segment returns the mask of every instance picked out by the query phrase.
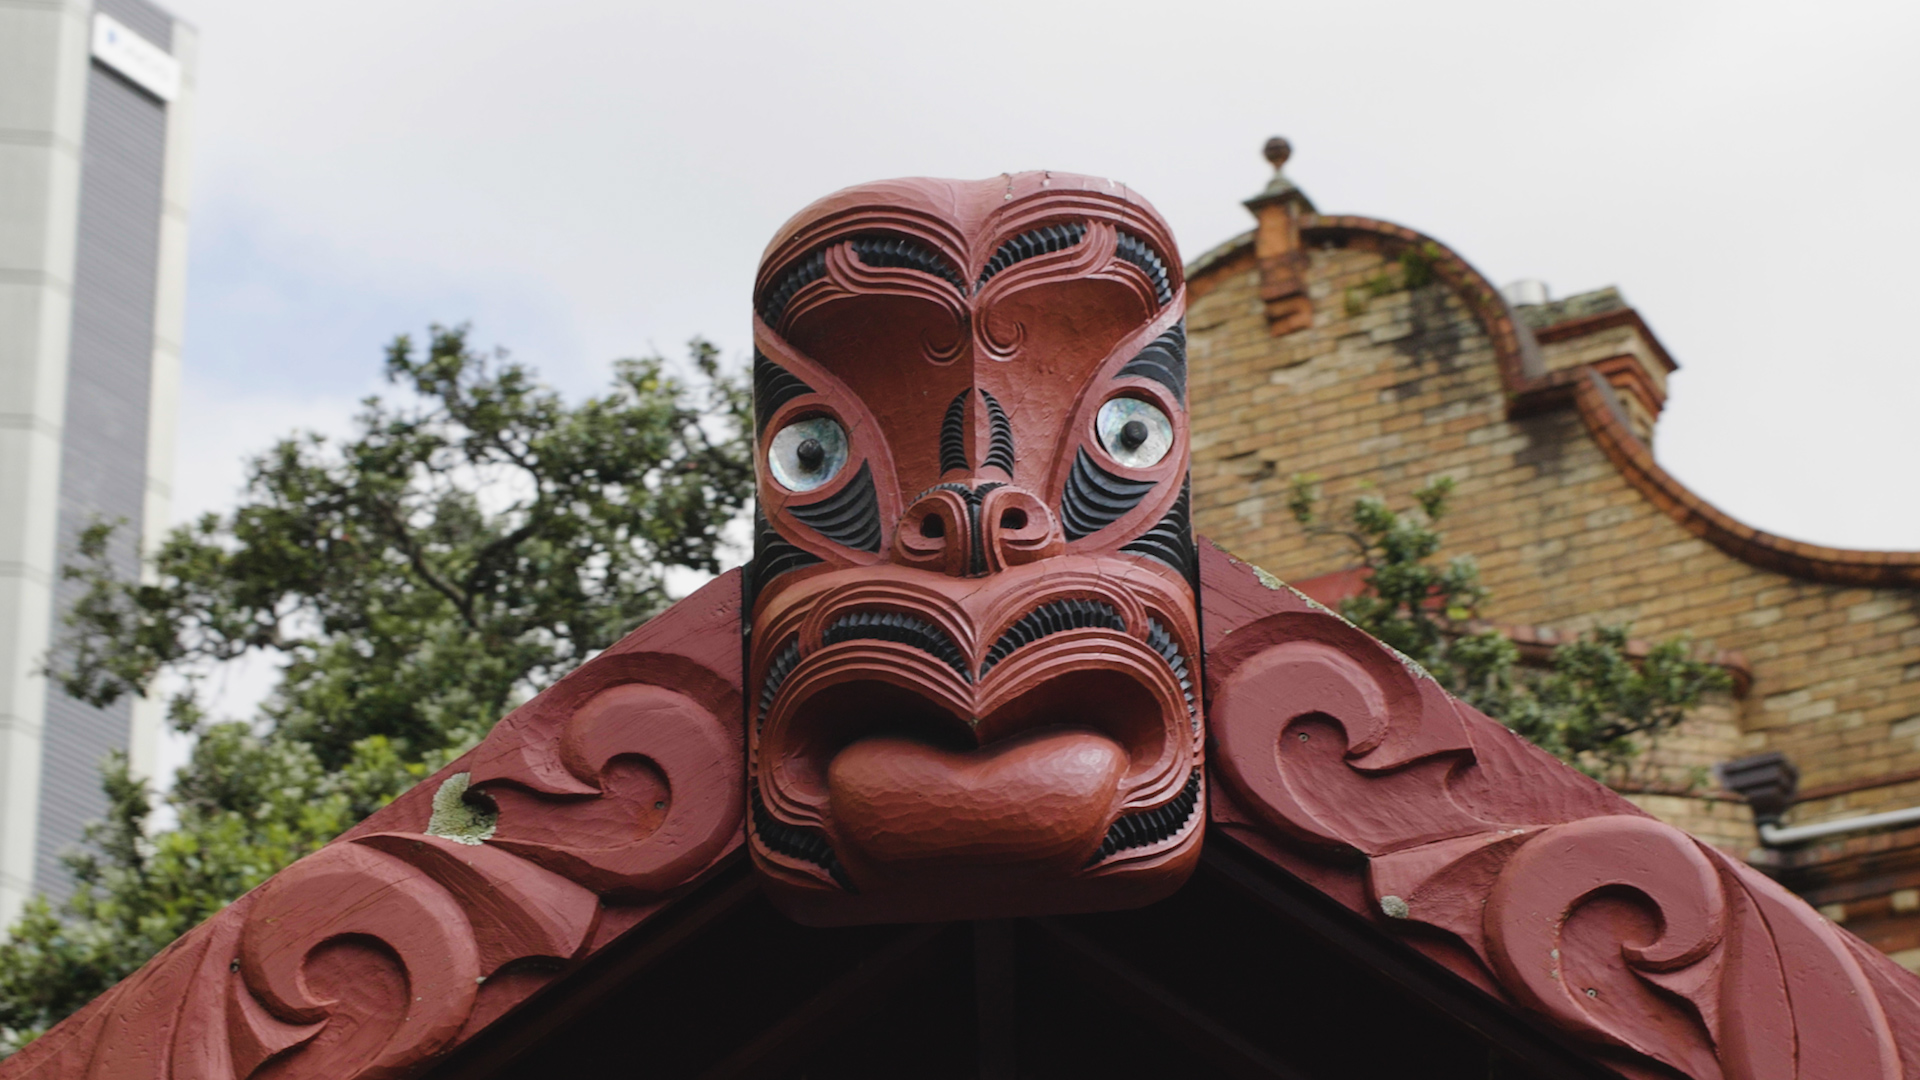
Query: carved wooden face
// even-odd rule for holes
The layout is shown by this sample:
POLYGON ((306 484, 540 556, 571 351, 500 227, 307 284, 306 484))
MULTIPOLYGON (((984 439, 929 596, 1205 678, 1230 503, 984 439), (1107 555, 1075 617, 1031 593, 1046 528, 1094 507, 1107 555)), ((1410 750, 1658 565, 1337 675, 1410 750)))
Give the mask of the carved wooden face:
POLYGON ((755 285, 755 379, 760 509, 748 587, 751 851, 779 903, 802 921, 821 923, 991 917, 1135 906, 1171 892, 1193 868, 1204 814, 1193 545, 1186 482, 1189 464, 1181 264, 1165 222, 1140 198, 1107 180, 1029 172, 977 182, 906 179, 847 188, 802 210, 770 244, 755 285))

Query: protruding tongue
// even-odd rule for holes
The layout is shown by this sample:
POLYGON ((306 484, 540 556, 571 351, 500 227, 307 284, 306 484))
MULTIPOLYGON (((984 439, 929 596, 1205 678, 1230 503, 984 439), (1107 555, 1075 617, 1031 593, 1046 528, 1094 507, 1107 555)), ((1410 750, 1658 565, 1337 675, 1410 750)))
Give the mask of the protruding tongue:
POLYGON ((951 752, 901 738, 876 737, 849 745, 830 763, 828 782, 833 818, 845 838, 878 863, 953 864, 1059 863, 1076 868, 1089 858, 1103 837, 1119 783, 1128 766, 1128 754, 1109 737, 1088 731, 1036 732, 971 752, 951 752))

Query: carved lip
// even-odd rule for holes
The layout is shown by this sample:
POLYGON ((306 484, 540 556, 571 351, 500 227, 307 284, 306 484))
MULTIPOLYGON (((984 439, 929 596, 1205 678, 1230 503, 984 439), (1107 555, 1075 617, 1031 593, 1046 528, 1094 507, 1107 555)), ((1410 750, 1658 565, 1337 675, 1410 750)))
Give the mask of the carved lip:
MULTIPOLYGON (((902 774, 920 775, 929 805, 941 802, 982 822, 979 851, 1039 851, 1017 836, 1015 807, 977 803, 968 785, 997 786, 1011 746, 1090 746, 1087 737, 1117 749, 1119 766, 1097 798, 1069 783, 1050 795, 1084 801, 1070 817, 1093 819, 1050 858, 1057 874, 1112 872, 1187 843, 1199 818, 1199 726, 1186 659, 1198 646, 1186 581, 1138 561, 1066 556, 965 583, 907 567, 883 566, 814 577, 772 598, 755 625, 754 759, 762 825, 817 842, 759 845, 848 882, 828 862, 798 851, 827 845, 873 870, 871 856, 911 849, 872 834, 885 815, 857 811, 845 824, 836 820, 832 772, 842 755, 867 771, 845 790, 893 790, 881 781, 892 753, 902 774)), ((1024 771, 1020 799, 1037 799, 1049 769, 1024 771)), ((894 798, 891 813, 903 816, 913 801, 894 798)), ((952 853, 965 863, 965 844, 952 853)))
POLYGON ((784 810, 782 792, 805 804, 825 797, 825 771, 832 758, 853 743, 876 737, 909 739, 950 753, 978 750, 1043 729, 1077 729, 1098 732, 1124 748, 1128 759, 1122 789, 1160 788, 1156 802, 1178 790, 1193 743, 1185 695, 1176 674, 1151 646, 1120 631, 1091 627, 1060 631, 1011 653, 984 682, 969 682, 941 657, 917 645, 880 639, 856 639, 825 646, 799 661, 774 696, 760 732, 760 761, 779 791, 770 801, 784 810))

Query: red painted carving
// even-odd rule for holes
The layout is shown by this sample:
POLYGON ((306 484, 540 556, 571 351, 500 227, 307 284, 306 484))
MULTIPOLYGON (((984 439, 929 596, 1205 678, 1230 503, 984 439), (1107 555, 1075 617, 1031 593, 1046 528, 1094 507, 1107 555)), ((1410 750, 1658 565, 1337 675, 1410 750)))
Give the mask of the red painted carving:
POLYGON ((779 903, 802 922, 833 923, 1037 914, 1136 905, 1170 892, 1189 874, 1200 844, 1203 729, 1186 670, 1199 649, 1185 489, 1188 461, 1181 266, 1167 226, 1141 198, 1107 180, 1029 172, 971 183, 909 179, 850 188, 804 209, 768 247, 755 293, 762 524, 751 574, 751 851, 779 903))
POLYGON ((1444 694, 1422 671, 1310 600, 1209 547, 1202 554, 1208 692, 1219 783, 1212 812, 1221 827, 1476 982, 1549 1021, 1631 1075, 1666 1075, 1661 1066, 1698 1078, 1887 1078, 1920 1074, 1915 980, 1761 875, 1640 810, 1526 744, 1500 725, 1444 694))
POLYGON ((410 1077, 623 930, 647 917, 740 844, 745 750, 739 733, 739 574, 728 574, 657 618, 502 721, 482 745, 339 840, 287 869, 163 952, 148 966, 0 1068, 7 1077, 237 1079, 249 1077, 410 1077))
POLYGON ((761 507, 754 563, 709 585, 510 715, 480 747, 341 838, 241 899, 0 1069, 5 1078, 407 1077, 423 1071, 746 845, 770 893, 797 918, 817 923, 993 917, 1138 906, 1178 888, 1195 863, 1206 821, 1486 990, 1560 1029, 1628 1076, 1743 1080, 1920 1077, 1920 983, 1760 875, 1638 810, 1447 695, 1423 671, 1315 603, 1192 539, 1188 518, 1182 270, 1164 222, 1125 188, 1081 177, 1033 172, 979 183, 905 180, 845 190, 802 211, 769 248, 755 292, 761 507), (1204 782, 1209 727, 1220 785, 1204 782))

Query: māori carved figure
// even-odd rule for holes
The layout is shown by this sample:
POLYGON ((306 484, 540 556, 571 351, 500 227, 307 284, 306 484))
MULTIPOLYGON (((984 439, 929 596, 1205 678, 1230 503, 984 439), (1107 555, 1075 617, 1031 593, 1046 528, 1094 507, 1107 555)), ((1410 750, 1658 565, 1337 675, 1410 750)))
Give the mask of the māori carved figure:
POLYGON ((1188 517, 1183 282, 1170 231, 1155 210, 1124 186, 1086 177, 1037 171, 974 182, 907 180, 862 185, 814 202, 783 228, 764 256, 755 294, 755 376, 761 512, 747 581, 751 853, 789 913, 812 922, 977 917, 1095 909, 1144 903, 1179 886, 1197 856, 1204 795, 1194 548, 1188 517))
MULTIPOLYGON (((1592 1061, 1628 1076, 1741 1080, 1920 1077, 1920 983, 1742 862, 1654 819, 1447 694, 1418 666, 1268 575, 1193 541, 1189 520, 1183 279, 1166 224, 1125 187, 1083 177, 1034 172, 979 182, 893 181, 844 190, 803 210, 769 246, 754 293, 760 510, 753 563, 705 586, 514 711, 476 749, 235 903, 0 1067, 0 1079, 327 1077, 492 1075, 491 1046, 611 988, 602 958, 660 956, 754 892, 741 847, 768 894, 798 921, 822 924, 980 919, 1142 906, 1180 887, 1208 844, 1215 870, 1304 889, 1343 909, 1343 941, 1386 939, 1459 977, 1460 986, 1541 1020, 1592 1061)), ((1443 270, 1492 298, 1494 289, 1462 264, 1443 270)))

